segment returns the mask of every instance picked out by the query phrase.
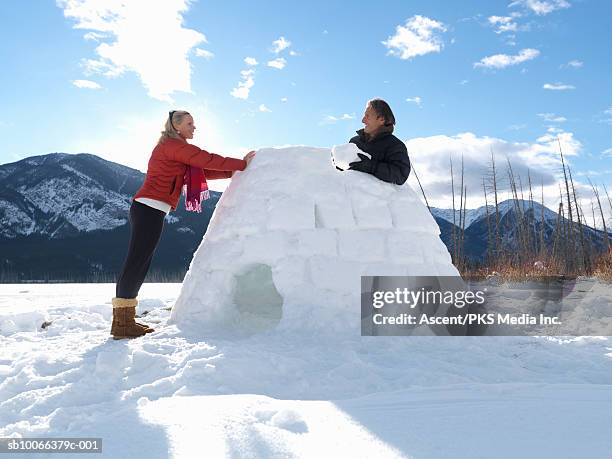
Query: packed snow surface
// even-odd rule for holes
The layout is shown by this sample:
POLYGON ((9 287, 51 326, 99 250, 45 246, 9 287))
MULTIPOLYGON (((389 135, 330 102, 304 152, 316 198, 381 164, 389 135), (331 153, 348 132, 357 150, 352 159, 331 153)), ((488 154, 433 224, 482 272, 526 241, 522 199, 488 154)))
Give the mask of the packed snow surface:
POLYGON ((177 299, 182 284, 144 284, 137 313, 157 331, 137 340, 109 340, 113 284, 72 284, 28 285, 0 285, 0 437, 103 437, 103 453, 99 457, 117 458, 212 457, 404 457, 427 458, 452 457, 607 457, 612 447, 609 424, 612 417, 612 344, 610 338, 464 337, 361 337, 358 332, 327 333, 324 328, 273 327, 245 336, 232 336, 229 329, 206 337, 168 323, 171 308, 177 299))

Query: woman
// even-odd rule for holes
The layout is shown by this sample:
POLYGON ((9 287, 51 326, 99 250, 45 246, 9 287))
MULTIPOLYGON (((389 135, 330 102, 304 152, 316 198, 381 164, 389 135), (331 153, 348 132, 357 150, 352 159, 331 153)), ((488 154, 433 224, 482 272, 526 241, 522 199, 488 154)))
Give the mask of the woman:
POLYGON ((136 297, 149 269, 151 261, 161 235, 165 216, 172 210, 176 209, 181 191, 185 186, 186 198, 186 209, 200 211, 200 201, 208 197, 207 179, 219 179, 230 178, 234 171, 244 170, 256 154, 252 150, 243 159, 227 158, 208 152, 188 143, 186 139, 192 139, 195 128, 192 116, 187 111, 171 111, 158 142, 152 153, 143 185, 137 192, 131 204, 129 217, 131 232, 128 253, 116 285, 116 297, 112 298, 113 310, 113 320, 110 334, 116 339, 138 337, 154 330, 135 321, 135 310, 138 302, 136 297))

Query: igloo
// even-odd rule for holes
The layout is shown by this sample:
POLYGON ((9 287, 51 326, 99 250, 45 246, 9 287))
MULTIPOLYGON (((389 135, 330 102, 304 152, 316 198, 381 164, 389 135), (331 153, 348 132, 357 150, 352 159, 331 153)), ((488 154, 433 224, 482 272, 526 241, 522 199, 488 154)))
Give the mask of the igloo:
POLYGON ((271 328, 282 329, 306 328, 310 326, 354 328, 360 324, 361 276, 460 276, 439 236, 441 230, 409 183, 400 186, 383 182, 371 175, 355 171, 339 171, 332 163, 330 148, 290 147, 260 149, 247 170, 236 174, 219 201, 203 240, 193 257, 170 320, 181 327, 193 327, 203 334, 221 330, 254 332, 271 328))

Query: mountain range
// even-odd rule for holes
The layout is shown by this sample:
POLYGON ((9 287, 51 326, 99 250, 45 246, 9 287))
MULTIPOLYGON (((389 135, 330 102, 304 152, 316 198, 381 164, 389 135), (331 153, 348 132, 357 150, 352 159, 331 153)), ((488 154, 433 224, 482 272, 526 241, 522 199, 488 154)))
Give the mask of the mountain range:
MULTIPOLYGON (((88 154, 51 153, 0 166, 0 282, 37 280, 78 281, 112 281, 120 269, 127 251, 129 236, 128 216, 131 199, 144 180, 144 174, 137 170, 88 154)), ((201 214, 187 212, 182 201, 176 211, 166 217, 163 236, 156 252, 148 280, 171 280, 182 279, 194 251, 200 243, 221 193, 211 192, 209 200, 203 202, 201 214)))
MULTIPOLYGON (((498 203, 500 238, 501 249, 507 253, 515 252, 520 249, 519 238, 519 229, 520 223, 529 227, 530 242, 534 252, 537 252, 541 238, 548 249, 552 248, 555 238, 557 227, 568 224, 569 220, 539 203, 534 201, 509 199, 498 203)), ((495 230, 496 209, 494 205, 480 207, 476 209, 467 209, 465 213, 464 238, 464 252, 465 256, 471 264, 481 264, 485 262, 490 232, 494 238, 495 230)), ((441 237, 447 247, 451 250, 454 226, 456 234, 460 233, 460 218, 459 211, 455 209, 455 217, 453 221, 453 209, 446 209, 431 208, 431 213, 441 229, 441 237)), ((605 248, 605 232, 583 225, 585 244, 590 244, 592 252, 602 252, 605 248)), ((612 241, 612 234, 608 235, 612 241)))
MULTIPOLYGON (((128 213, 131 199, 144 180, 144 174, 137 170, 88 154, 51 153, 27 158, 13 163, 0 165, 0 282, 51 281, 71 282, 96 281, 113 282, 122 265, 127 249, 129 237, 128 213)), ((201 214, 186 211, 182 198, 176 211, 166 216, 164 233, 155 255, 147 281, 182 281, 194 252, 200 243, 221 193, 211 192, 210 200, 204 201, 201 214)), ((551 245, 558 217, 556 213, 536 202, 507 200, 499 204, 501 240, 507 250, 517 250, 517 233, 518 209, 522 207, 524 214, 533 216, 534 228, 538 235, 542 224, 541 216, 543 210, 545 243, 551 245)), ((465 239, 465 254, 472 262, 482 262, 486 254, 488 237, 487 208, 466 210, 465 239)), ((453 223, 453 210, 432 208, 431 212, 441 229, 441 238, 448 248, 452 245, 453 223)), ((603 248, 603 232, 588 227, 585 233, 599 250, 603 248)), ((458 231, 459 219, 456 212, 455 231, 458 231)), ((488 207, 490 217, 494 215, 494 207, 488 207)))

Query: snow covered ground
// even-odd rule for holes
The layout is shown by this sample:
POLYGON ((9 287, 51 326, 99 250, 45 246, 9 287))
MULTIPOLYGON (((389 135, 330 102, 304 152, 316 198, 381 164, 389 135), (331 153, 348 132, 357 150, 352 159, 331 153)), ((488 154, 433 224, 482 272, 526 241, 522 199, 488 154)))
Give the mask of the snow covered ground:
POLYGON ((0 285, 0 437, 103 437, 103 457, 418 457, 609 457, 612 446, 612 342, 610 338, 460 337, 361 337, 357 330, 329 333, 325 327, 280 327, 247 336, 234 336, 229 329, 203 339, 167 323, 173 306, 182 284, 144 284, 138 311, 157 332, 136 340, 113 341, 109 336, 113 284, 43 284, 39 285, 0 285))

